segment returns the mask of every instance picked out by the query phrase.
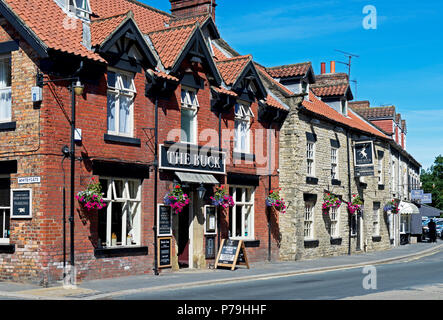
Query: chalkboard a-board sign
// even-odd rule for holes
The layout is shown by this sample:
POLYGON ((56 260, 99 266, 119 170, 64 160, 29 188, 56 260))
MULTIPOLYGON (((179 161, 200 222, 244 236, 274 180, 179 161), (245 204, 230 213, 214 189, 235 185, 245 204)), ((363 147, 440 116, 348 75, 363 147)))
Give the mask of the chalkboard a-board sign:
POLYGON ((170 206, 160 205, 158 207, 158 220, 157 218, 158 224, 158 236, 161 237, 168 237, 172 236, 172 209, 170 206))
POLYGON ((11 218, 16 219, 27 219, 32 218, 32 189, 12 189, 11 192, 11 197, 12 207, 11 218))
POLYGON ((159 238, 158 241, 158 266, 160 269, 165 268, 171 268, 172 266, 171 258, 172 254, 172 238, 159 238))
POLYGON ((231 268, 232 271, 234 271, 237 265, 246 265, 248 269, 250 268, 244 243, 242 240, 223 240, 220 247, 220 250, 217 257, 215 268, 222 267, 231 268))

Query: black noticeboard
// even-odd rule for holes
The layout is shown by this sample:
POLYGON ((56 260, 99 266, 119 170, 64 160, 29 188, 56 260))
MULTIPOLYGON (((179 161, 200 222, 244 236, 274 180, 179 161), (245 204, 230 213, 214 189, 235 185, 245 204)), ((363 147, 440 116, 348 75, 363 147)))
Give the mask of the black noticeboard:
POLYGON ((172 266, 171 260, 172 252, 172 238, 159 238, 158 241, 158 266, 160 269, 163 268, 171 268, 172 266))
POLYGON ((244 243, 242 240, 223 240, 221 244, 220 250, 217 257, 215 268, 224 267, 231 268, 232 271, 234 271, 237 265, 246 265, 248 269, 250 268, 244 243))
POLYGON ((32 189, 16 189, 11 191, 11 195, 12 209, 11 218, 16 219, 25 219, 32 218, 32 189))
POLYGON ((167 237, 172 236, 172 208, 169 206, 159 205, 158 210, 158 236, 161 237, 167 237))
POLYGON ((215 259, 216 257, 216 244, 215 246, 216 240, 216 236, 206 236, 205 251, 205 255, 206 259, 215 259))

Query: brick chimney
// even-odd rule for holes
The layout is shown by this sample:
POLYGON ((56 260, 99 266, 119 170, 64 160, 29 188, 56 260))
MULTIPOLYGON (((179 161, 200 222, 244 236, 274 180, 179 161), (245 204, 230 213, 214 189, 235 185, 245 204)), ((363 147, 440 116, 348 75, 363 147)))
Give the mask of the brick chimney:
POLYGON ((327 63, 323 62, 321 64, 321 74, 325 74, 326 72, 326 64, 327 63))
POLYGON ((183 18, 190 17, 203 14, 211 13, 215 22, 215 14, 216 0, 170 0, 171 4, 171 13, 175 16, 179 18, 183 18))

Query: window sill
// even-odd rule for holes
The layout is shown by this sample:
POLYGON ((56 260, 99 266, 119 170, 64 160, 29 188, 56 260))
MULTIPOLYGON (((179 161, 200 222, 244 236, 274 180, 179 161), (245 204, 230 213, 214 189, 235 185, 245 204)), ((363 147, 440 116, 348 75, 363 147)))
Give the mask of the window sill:
POLYGON ((260 242, 261 244, 260 240, 244 240, 245 246, 247 248, 259 248, 260 246, 260 242))
POLYGON ((0 254, 11 254, 15 253, 15 244, 8 244, 4 243, 6 244, 0 244, 0 254))
POLYGON ((342 238, 331 238, 330 242, 332 246, 333 245, 342 245, 342 238))
POLYGON ((250 161, 254 162, 256 159, 256 158, 255 154, 251 154, 239 152, 234 151, 233 156, 234 160, 239 160, 250 161))
POLYGON ((149 250, 148 247, 134 246, 136 247, 125 247, 109 248, 105 248, 95 249, 94 253, 96 258, 116 257, 135 256, 145 256, 149 254, 149 250))
POLYGON ((372 238, 373 242, 381 242, 382 241, 382 237, 380 236, 373 236, 372 238))
POLYGON ((4 123, 0 123, 0 132, 3 131, 15 131, 16 127, 16 122, 2 122, 4 123))
POLYGON ((304 240, 304 247, 307 248, 315 248, 319 247, 319 240, 304 240))
POLYGON ((317 178, 311 177, 307 177, 306 179, 306 183, 312 185, 318 185, 319 179, 317 178))
POLYGON ((141 147, 141 140, 139 139, 131 138, 120 136, 105 134, 104 136, 104 140, 105 142, 114 143, 125 144, 134 146, 141 147))

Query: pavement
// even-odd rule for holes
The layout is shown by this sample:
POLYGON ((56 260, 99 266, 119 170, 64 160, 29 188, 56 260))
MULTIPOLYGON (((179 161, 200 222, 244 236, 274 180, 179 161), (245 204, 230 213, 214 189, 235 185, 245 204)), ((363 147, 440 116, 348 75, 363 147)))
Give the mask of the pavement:
POLYGON ((224 270, 190 270, 164 273, 159 276, 145 275, 101 280, 87 281, 80 283, 74 288, 64 288, 61 282, 52 287, 44 288, 38 286, 8 282, 0 282, 0 299, 39 300, 106 300, 139 293, 176 289, 198 287, 217 284, 235 283, 296 275, 318 273, 359 268, 370 265, 376 265, 411 261, 443 251, 443 242, 439 240, 438 244, 424 243, 412 244, 395 248, 385 251, 357 254, 350 256, 341 256, 291 262, 264 262, 252 264, 249 270, 240 266, 236 271, 224 270))

